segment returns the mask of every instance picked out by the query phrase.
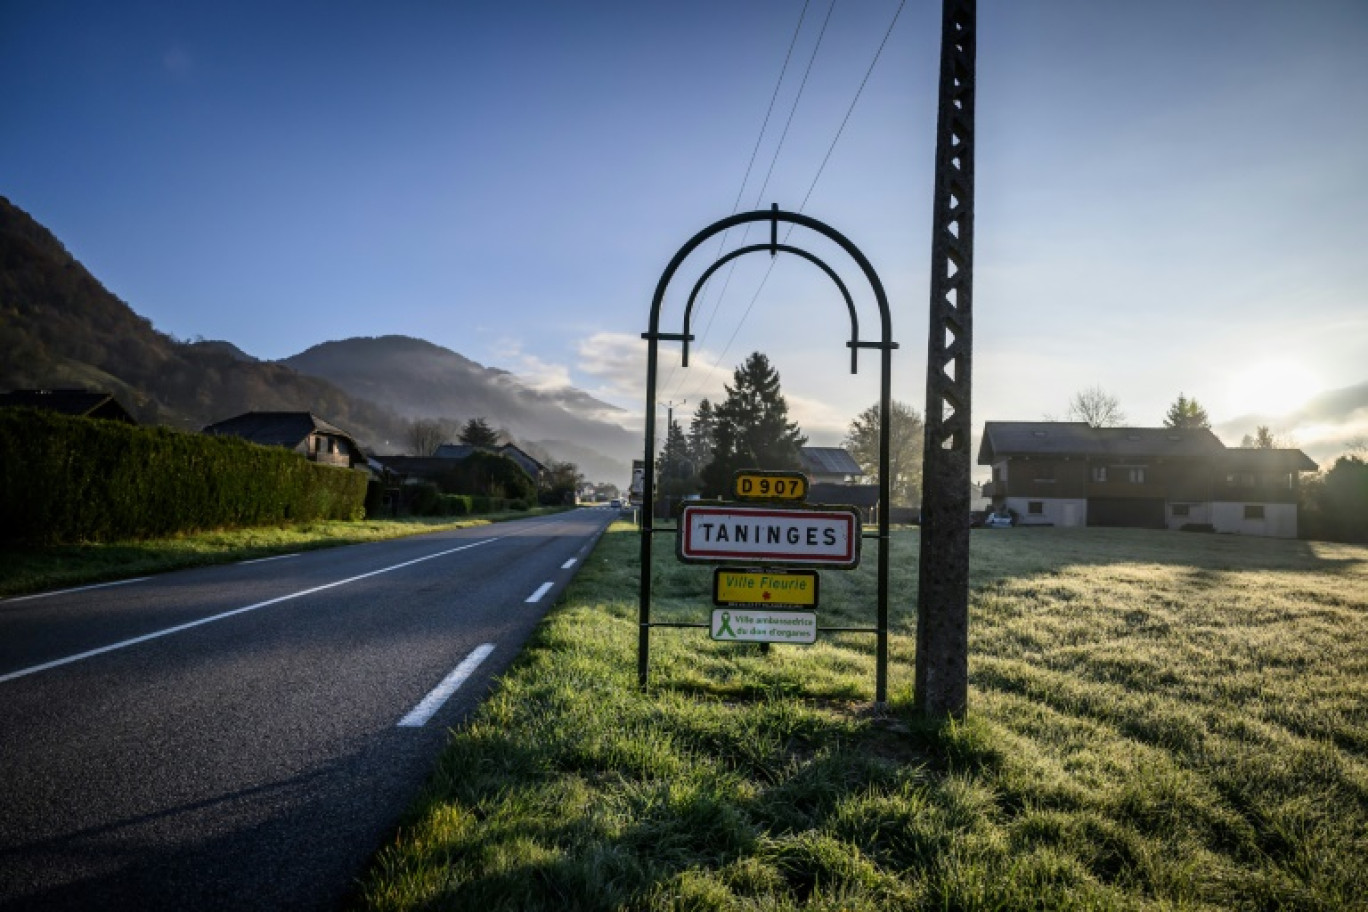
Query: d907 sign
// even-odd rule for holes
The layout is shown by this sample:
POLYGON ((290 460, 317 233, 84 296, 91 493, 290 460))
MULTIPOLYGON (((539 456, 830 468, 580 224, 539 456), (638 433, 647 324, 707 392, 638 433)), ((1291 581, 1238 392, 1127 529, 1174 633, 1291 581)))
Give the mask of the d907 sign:
POLYGON ((749 471, 743 470, 734 476, 733 493, 738 500, 790 501, 801 502, 806 500, 808 492, 808 480, 805 475, 795 472, 781 472, 749 471))

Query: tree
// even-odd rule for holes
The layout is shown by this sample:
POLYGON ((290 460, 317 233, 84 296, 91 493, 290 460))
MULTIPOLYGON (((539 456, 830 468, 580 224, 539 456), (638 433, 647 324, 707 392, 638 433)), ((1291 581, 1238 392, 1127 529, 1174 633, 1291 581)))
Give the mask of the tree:
POLYGON ((656 469, 658 493, 669 496, 678 496, 689 493, 695 493, 698 488, 698 480, 683 430, 678 421, 671 421, 667 432, 665 444, 657 461, 656 469))
POLYGON ((577 493, 584 482, 584 478, 575 464, 568 462, 553 462, 547 465, 540 482, 541 491, 540 500, 547 504, 573 504, 577 493))
POLYGON ((1331 469, 1311 479, 1301 488, 1302 532, 1304 537, 1349 542, 1368 542, 1368 463, 1354 455, 1345 455, 1338 458, 1331 469))
POLYGON ((713 459, 715 412, 708 399, 704 398, 699 403, 692 418, 687 440, 688 452, 696 474, 702 472, 713 459))
POLYGON ((487 422, 483 417, 469 419, 462 428, 459 439, 462 444, 474 446, 495 447, 499 446, 499 434, 487 422))
POLYGON ((1184 428, 1209 429, 1211 425, 1207 411, 1194 399, 1189 399, 1181 392, 1179 397, 1169 408, 1164 421, 1165 428, 1184 428))
POLYGON ((1280 447, 1280 443, 1277 438, 1271 431, 1269 426, 1264 425, 1257 427, 1255 435, 1244 435, 1240 446, 1244 448, 1265 449, 1276 449, 1280 447))
POLYGON ((733 385, 725 386, 728 398, 714 409, 713 437, 714 449, 713 460, 703 472, 704 491, 708 493, 722 495, 730 490, 733 475, 740 469, 801 469, 799 449, 807 440, 795 423, 789 421, 786 401, 780 391, 780 377, 765 355, 754 351, 734 373, 733 385))
POLYGON ((1126 420, 1126 416, 1120 409, 1118 399, 1098 386, 1093 386, 1074 394, 1069 403, 1066 415, 1066 420, 1081 421, 1095 428, 1122 426, 1126 420))
MULTIPOLYGON (((895 400, 890 403, 890 423, 889 432, 890 454, 889 479, 891 504, 906 506, 919 504, 921 499, 924 428, 923 419, 916 409, 904 403, 895 400)), ((843 444, 867 475, 877 482, 879 474, 879 403, 875 403, 860 413, 852 422, 843 444)))
POLYGON ((444 422, 430 419, 419 419, 412 422, 407 429, 406 441, 412 455, 420 457, 428 457, 433 455, 439 446, 446 442, 448 428, 444 422))

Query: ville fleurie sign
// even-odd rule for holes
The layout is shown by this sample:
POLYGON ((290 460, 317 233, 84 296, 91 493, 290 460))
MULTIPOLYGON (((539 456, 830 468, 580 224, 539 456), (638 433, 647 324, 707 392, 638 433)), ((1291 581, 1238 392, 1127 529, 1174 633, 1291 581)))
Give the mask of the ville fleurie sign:
POLYGON ((797 607, 812 608, 817 607, 820 578, 815 570, 781 571, 726 568, 716 568, 713 574, 713 604, 719 606, 743 607, 757 605, 779 608, 797 607))
POLYGON ((688 563, 735 563, 851 569, 858 566, 860 558, 861 522, 856 508, 834 507, 813 508, 799 507, 773 508, 726 504, 686 506, 681 514, 677 543, 679 560, 688 563))

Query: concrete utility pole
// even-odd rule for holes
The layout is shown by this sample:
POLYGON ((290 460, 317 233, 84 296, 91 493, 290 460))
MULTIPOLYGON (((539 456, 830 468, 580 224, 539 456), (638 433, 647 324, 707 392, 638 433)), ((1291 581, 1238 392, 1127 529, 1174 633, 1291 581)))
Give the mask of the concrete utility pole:
POLYGON ((968 597, 971 437, 972 298, 974 162, 974 104, 976 25, 976 0, 943 0, 943 13, 935 173, 925 428, 924 468, 915 685, 915 704, 925 718, 961 717, 966 712, 968 677, 968 597))

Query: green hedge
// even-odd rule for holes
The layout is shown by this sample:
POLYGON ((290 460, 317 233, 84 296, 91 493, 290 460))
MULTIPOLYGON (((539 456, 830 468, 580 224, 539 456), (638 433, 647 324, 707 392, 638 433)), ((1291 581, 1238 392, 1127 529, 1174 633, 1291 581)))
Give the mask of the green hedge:
POLYGON ((298 454, 282 448, 258 446, 236 438, 198 436, 156 427, 138 427, 114 422, 71 417, 27 409, 0 409, 0 541, 42 544, 147 538, 188 531, 324 519, 355 519, 363 517, 367 480, 362 472, 311 463, 298 454))

